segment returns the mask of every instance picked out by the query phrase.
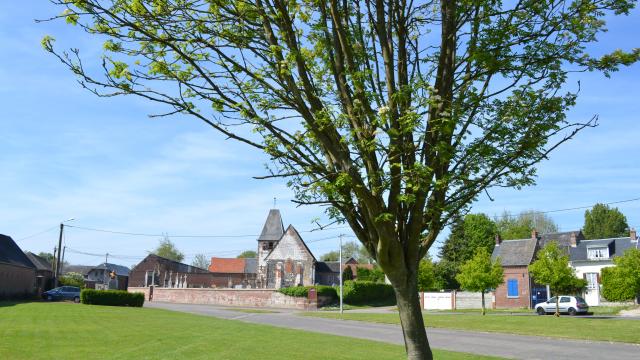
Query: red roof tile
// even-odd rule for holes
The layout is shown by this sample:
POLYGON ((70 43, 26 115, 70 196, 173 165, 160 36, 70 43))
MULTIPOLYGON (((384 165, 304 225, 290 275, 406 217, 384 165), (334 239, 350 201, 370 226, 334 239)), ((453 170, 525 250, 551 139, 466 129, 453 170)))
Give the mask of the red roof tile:
POLYGON ((211 264, 209 267, 209 272, 220 273, 244 273, 245 265, 245 259, 241 258, 222 258, 213 257, 211 260, 211 264))

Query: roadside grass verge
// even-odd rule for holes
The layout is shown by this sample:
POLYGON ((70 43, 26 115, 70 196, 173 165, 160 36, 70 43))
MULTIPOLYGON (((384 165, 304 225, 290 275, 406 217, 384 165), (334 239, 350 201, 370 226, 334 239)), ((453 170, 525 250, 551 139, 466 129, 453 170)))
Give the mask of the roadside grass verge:
MULTIPOLYGON (((241 322, 157 309, 81 305, 83 304, 33 302, 29 303, 0 303, 0 359, 24 360, 29 359, 243 359, 253 358, 263 360, 280 359, 405 359, 404 346, 384 343, 241 322)), ((435 359, 453 360, 472 359, 493 359, 469 354, 434 350, 435 359)))
MULTIPOLYGON (((546 316, 487 316, 475 315, 470 313, 463 316, 456 314, 431 314, 423 313, 425 324, 428 327, 474 331, 493 332, 563 338, 607 341, 633 343, 640 343, 640 320, 610 319, 586 318, 563 316, 559 318, 550 315, 546 316)), ((312 312, 301 314, 306 316, 394 324, 399 324, 399 317, 397 313, 344 313, 341 317, 340 313, 324 312, 312 312)))

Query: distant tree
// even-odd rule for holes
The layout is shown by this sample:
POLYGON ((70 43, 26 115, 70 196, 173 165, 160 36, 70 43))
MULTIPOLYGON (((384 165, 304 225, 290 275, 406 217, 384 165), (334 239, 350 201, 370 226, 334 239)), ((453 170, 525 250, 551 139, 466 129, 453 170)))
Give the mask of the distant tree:
POLYGON ((208 269, 210 262, 208 258, 203 254, 197 254, 194 258, 191 265, 198 268, 204 269, 208 269))
POLYGON ((458 282, 455 278, 458 272, 458 264, 448 260, 441 259, 434 264, 434 271, 435 281, 434 288, 441 290, 446 290, 459 289, 460 287, 458 282))
POLYGON ((433 262, 430 258, 426 257, 427 258, 421 260, 419 265, 418 272, 418 289, 421 291, 433 290, 436 282, 435 279, 435 270, 433 262))
POLYGON ((489 252, 493 249, 495 236, 498 232, 496 224, 486 215, 481 213, 479 214, 467 214, 464 218, 456 220, 453 224, 450 235, 445 241, 440 250, 440 258, 450 261, 456 264, 462 264, 473 257, 477 249, 482 247, 489 252))
POLYGON ((68 273, 67 273, 63 276, 61 276, 59 281, 59 285, 64 286, 74 286, 82 288, 86 287, 85 286, 84 281, 84 277, 82 274, 74 272, 70 272, 68 273))
POLYGON ((475 256, 463 264, 460 268, 459 274, 455 278, 460 284, 461 288, 467 290, 477 292, 481 292, 482 298, 482 315, 486 314, 485 305, 485 292, 490 289, 493 289, 503 283, 503 269, 499 260, 492 262, 490 253, 483 247, 479 247, 476 251, 475 256))
POLYGON ((583 233, 586 239, 601 239, 626 236, 629 228, 626 217, 616 208, 611 208, 607 205, 598 203, 590 210, 585 210, 585 219, 583 233))
POLYGON ((257 254, 256 251, 252 250, 246 250, 237 256, 237 258, 257 258, 257 254))
POLYGON ((505 212, 501 218, 495 220, 499 233, 503 239, 507 240, 516 239, 521 239, 530 238, 531 234, 534 229, 542 234, 558 232, 558 226, 552 218, 543 213, 532 210, 528 210, 520 213, 518 216, 514 217, 505 212))
POLYGON ((46 252, 41 252, 37 254, 38 256, 43 258, 52 265, 54 258, 53 254, 46 252))
POLYGON ((371 269, 362 267, 358 267, 356 271, 357 271, 357 281, 369 281, 381 283, 385 282, 385 276, 381 269, 377 266, 375 266, 371 269))
POLYGON ((321 261, 338 261, 339 259, 339 251, 335 250, 334 251, 330 251, 320 256, 321 261))
MULTIPOLYGON (((585 281, 576 277, 574 269, 569 266, 569 256, 563 251, 559 247, 557 242, 551 241, 538 252, 536 261, 529 265, 529 269, 535 281, 540 284, 548 284, 552 292, 557 295, 566 292, 573 292, 585 286, 585 281)), ((559 311, 559 296, 556 296, 556 311, 555 316, 560 316, 559 311)))
POLYGON ((353 280, 354 276, 351 266, 346 266, 342 273, 342 277, 343 281, 352 280, 353 280))
POLYGON ((625 301, 634 299, 640 295, 640 249, 629 249, 621 256, 613 259, 616 266, 602 269, 602 281, 603 289, 602 293, 605 298, 610 301, 625 301))
POLYGON ((157 255, 168 259, 180 262, 184 259, 184 254, 177 249, 175 245, 168 236, 165 236, 161 239, 160 239, 158 247, 151 252, 157 255))

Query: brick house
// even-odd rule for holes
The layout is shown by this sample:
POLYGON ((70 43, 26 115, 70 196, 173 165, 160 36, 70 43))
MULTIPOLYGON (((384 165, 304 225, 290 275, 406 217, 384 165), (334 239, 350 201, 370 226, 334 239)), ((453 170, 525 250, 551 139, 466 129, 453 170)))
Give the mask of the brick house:
POLYGON ((36 267, 14 241, 11 237, 0 234, 0 298, 5 298, 26 297, 34 295, 36 290, 36 267))
POLYGON ((26 252, 25 254, 36 268, 36 289, 38 295, 45 291, 49 290, 53 287, 53 283, 54 275, 52 269, 52 265, 44 258, 30 252, 26 252))
POLYGON ((528 266, 533 260, 537 247, 538 240, 535 231, 530 239, 525 239, 502 241, 499 235, 496 237, 496 241, 492 255, 492 261, 500 258, 504 273, 504 282, 495 289, 495 304, 496 308, 523 308, 532 306, 532 281, 529 273, 528 266))
POLYGON ((129 274, 128 286, 133 287, 148 287, 152 285, 162 287, 175 288, 198 287, 212 287, 214 283, 213 274, 206 270, 162 257, 154 254, 150 254, 138 264, 132 268, 129 274))

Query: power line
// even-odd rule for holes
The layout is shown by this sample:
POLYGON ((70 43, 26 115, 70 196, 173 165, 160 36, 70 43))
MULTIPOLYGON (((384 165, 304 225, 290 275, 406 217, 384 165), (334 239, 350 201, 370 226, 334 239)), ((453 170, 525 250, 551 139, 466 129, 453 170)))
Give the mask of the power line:
MULTIPOLYGON (((535 211, 529 212, 532 214, 544 214, 560 212, 577 210, 586 209, 592 208, 595 204, 593 205, 576 207, 559 209, 543 211, 535 211)), ((606 205, 610 205, 630 202, 639 201, 640 197, 635 198, 617 201, 612 202, 602 203, 600 204, 606 205)), ((518 216, 508 213, 495 217, 514 217, 518 216)))
POLYGON ((57 225, 50 228, 34 234, 18 239, 15 241, 20 241, 24 240, 40 235, 51 231, 59 227, 57 225))
MULTIPOLYGON (((175 235, 161 234, 139 233, 119 231, 103 229, 85 227, 73 225, 65 225, 65 227, 69 227, 83 230, 90 231, 109 233, 113 234, 133 236, 156 237, 162 237, 166 236, 172 238, 234 238, 253 237, 257 237, 261 235, 257 234, 231 235, 175 235)), ((348 228, 348 226, 341 226, 337 227, 327 227, 309 230, 298 231, 304 233, 308 233, 327 230, 341 229, 348 228)))

